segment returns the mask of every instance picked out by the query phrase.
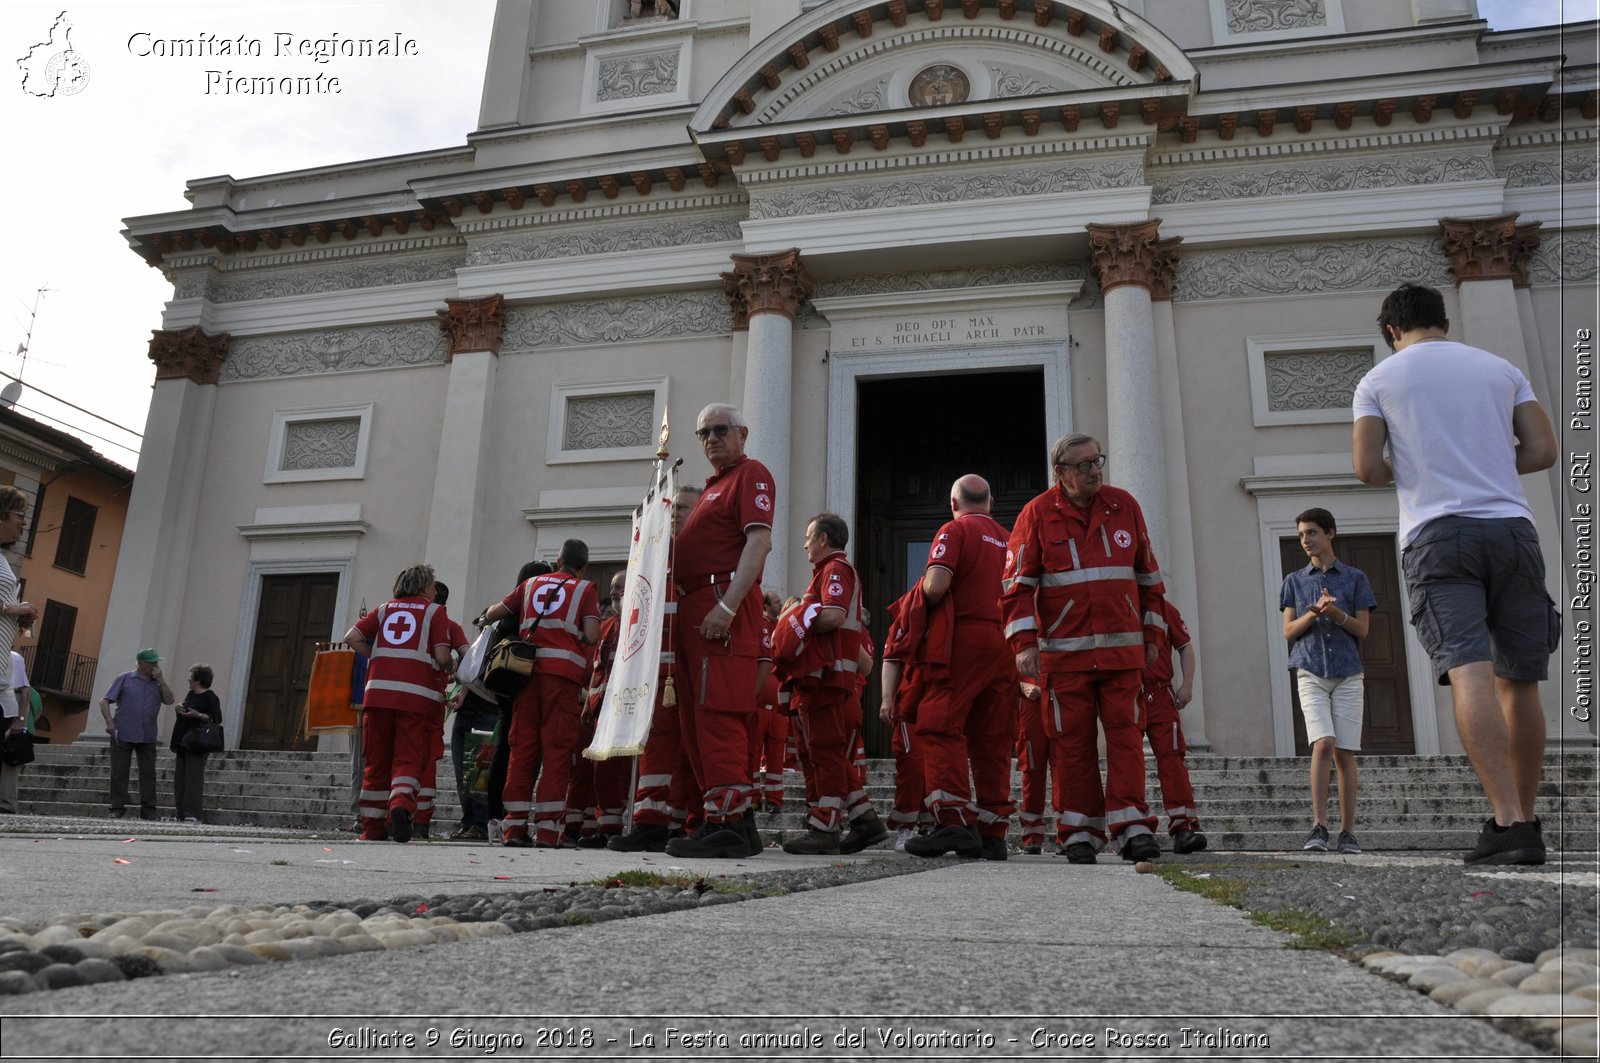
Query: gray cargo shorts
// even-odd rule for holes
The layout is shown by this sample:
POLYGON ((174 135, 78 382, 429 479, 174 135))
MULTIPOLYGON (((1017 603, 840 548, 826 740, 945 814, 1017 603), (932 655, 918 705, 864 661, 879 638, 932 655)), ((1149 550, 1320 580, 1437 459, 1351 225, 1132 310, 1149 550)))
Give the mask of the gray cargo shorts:
POLYGON ((1438 684, 1449 685, 1448 670, 1466 664, 1492 660, 1496 677, 1516 681, 1547 680, 1549 657, 1560 646, 1561 616, 1545 587, 1545 567, 1535 526, 1524 518, 1489 519, 1451 516, 1429 521, 1402 553, 1402 568, 1410 598, 1412 624, 1431 661, 1438 684))

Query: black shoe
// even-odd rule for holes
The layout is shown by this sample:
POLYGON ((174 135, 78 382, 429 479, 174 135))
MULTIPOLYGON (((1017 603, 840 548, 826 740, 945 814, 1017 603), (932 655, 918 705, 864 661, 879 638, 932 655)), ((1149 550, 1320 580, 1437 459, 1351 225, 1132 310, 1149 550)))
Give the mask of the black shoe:
POLYGON ((577 843, 577 848, 590 849, 598 849, 608 847, 609 835, 596 833, 596 834, 580 837, 577 843))
POLYGON ((924 858, 939 857, 951 852, 964 857, 976 857, 982 852, 982 843, 967 826, 947 825, 939 827, 927 835, 919 835, 907 840, 905 851, 913 855, 924 858))
POLYGON ((808 829, 803 833, 783 841, 782 847, 785 852, 796 855, 819 855, 838 854, 843 850, 839 833, 808 829))
POLYGON ((666 826, 646 824, 637 826, 629 833, 610 837, 604 842, 607 849, 620 852, 665 852, 669 839, 669 830, 666 826))
POLYGON ((1161 855, 1160 847, 1153 835, 1146 833, 1141 833, 1130 838, 1120 849, 1120 854, 1123 860, 1131 862, 1153 860, 1158 859, 1161 855))
POLYGON ((869 810, 851 821, 849 831, 840 839, 839 852, 845 854, 857 853, 888 838, 889 832, 875 810, 869 810))
POLYGON ((509 848, 532 848, 534 845, 533 839, 526 835, 515 836, 507 837, 503 840, 502 845, 509 848))
POLYGON ((1025 855, 1041 855, 1042 851, 1042 844, 1023 845, 1022 851, 1025 855))
POLYGON ((686 858, 742 859, 750 855, 749 844, 739 824, 735 822, 730 824, 706 824, 710 829, 691 837, 675 839, 667 843, 665 851, 672 857, 686 858))
POLYGON ((756 822, 756 813, 753 807, 744 813, 739 823, 739 829, 745 838, 748 849, 747 856, 752 857, 760 855, 764 852, 766 845, 765 840, 761 834, 756 822))
POLYGON ((425 841, 430 841, 430 830, 431 824, 422 824, 413 826, 412 840, 425 841))
POLYGON ((1535 822, 1517 822, 1501 829, 1490 816, 1479 835, 1474 850, 1463 857, 1465 864, 1481 864, 1542 865, 1546 860, 1546 848, 1542 835, 1535 822))
POLYGON ((772 802, 768 802, 763 806, 765 812, 772 815, 776 815, 782 813, 782 805, 772 802))
POLYGON ((1177 854, 1187 854, 1202 851, 1207 847, 1208 842, 1205 834, 1197 830, 1180 829, 1172 833, 1173 845, 1173 852, 1177 854))
POLYGON ((1095 847, 1091 844, 1086 842, 1077 842, 1066 845, 1063 851, 1069 863, 1074 864, 1095 864, 1097 855, 1095 847))
POLYGON ((487 840, 487 830, 485 826, 472 824, 473 825, 464 824, 456 828, 449 836, 451 840, 487 840))
POLYGON ((1008 859, 1009 853, 1008 847, 1005 837, 982 837, 980 843, 981 847, 980 854, 982 860, 989 861, 1004 861, 1008 859))
POLYGON ((397 808, 392 811, 390 816, 389 837, 392 841, 403 844, 409 842, 413 835, 412 815, 407 809, 397 808))

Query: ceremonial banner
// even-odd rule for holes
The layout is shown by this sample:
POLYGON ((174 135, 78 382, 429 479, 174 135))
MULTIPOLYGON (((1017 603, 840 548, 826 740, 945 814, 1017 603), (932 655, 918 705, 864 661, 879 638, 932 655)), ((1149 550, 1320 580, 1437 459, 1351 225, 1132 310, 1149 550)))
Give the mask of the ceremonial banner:
POLYGON ((596 725, 594 742, 583 752, 586 758, 597 760, 641 754, 647 737, 660 683, 660 661, 667 575, 671 542, 671 516, 679 462, 665 468, 658 462, 656 481, 635 513, 625 592, 621 604, 617 651, 596 725))

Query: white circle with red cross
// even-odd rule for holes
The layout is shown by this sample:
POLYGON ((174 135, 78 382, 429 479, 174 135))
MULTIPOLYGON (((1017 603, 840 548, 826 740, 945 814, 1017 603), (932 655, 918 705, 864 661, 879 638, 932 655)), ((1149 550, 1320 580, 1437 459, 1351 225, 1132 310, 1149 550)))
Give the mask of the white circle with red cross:
POLYGON ((389 615, 385 620, 383 630, 385 641, 392 645, 401 646, 409 644, 415 635, 418 627, 418 621, 412 613, 405 611, 400 611, 389 615))
POLYGON ((559 612, 566 601, 567 593, 565 584, 544 583, 534 589, 532 596, 532 604, 535 612, 541 616, 552 616, 559 612))
POLYGON ((1125 529, 1119 529, 1113 534, 1113 538, 1119 547, 1126 549, 1132 544, 1133 538, 1130 532, 1125 529))

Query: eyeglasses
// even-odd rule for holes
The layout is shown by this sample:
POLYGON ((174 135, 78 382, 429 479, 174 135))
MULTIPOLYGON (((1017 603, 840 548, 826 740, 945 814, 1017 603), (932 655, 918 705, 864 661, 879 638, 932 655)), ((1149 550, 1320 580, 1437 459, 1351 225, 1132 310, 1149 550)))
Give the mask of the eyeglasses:
POLYGON ((713 433, 719 438, 725 437, 733 426, 726 424, 718 424, 699 428, 695 431, 695 435, 703 442, 707 440, 713 433))
POLYGON ((1107 460, 1107 454, 1101 453, 1093 458, 1075 463, 1060 463, 1059 468, 1072 468, 1081 474, 1086 475, 1103 468, 1107 460))

